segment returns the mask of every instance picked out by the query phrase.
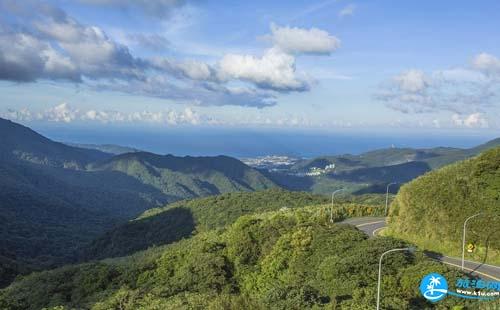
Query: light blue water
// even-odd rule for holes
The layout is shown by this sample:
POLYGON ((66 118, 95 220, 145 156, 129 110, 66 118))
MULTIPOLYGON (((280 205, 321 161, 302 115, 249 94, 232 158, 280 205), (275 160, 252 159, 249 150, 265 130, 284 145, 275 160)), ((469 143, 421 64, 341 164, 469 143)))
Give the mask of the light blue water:
POLYGON ((390 132, 330 132, 287 130, 262 130, 218 128, 181 128, 169 129, 143 128, 139 129, 110 127, 86 128, 63 127, 59 126, 41 127, 31 126, 37 131, 53 140, 78 143, 107 144, 114 144, 133 147, 144 150, 161 154, 187 155, 200 156, 227 155, 237 157, 249 157, 267 155, 285 155, 305 157, 313 157, 321 155, 331 155, 348 153, 357 154, 367 151, 394 146, 420 148, 443 146, 467 148, 483 143, 500 135, 495 133, 476 133, 458 134, 454 132, 442 132, 438 133, 424 132, 414 133, 390 132))

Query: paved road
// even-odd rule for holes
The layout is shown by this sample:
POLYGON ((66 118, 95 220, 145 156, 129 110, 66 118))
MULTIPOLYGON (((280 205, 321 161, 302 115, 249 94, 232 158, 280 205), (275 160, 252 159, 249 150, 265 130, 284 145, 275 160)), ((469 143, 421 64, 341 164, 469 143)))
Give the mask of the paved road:
POLYGON ((363 231, 371 237, 375 236, 380 230, 386 226, 386 217, 358 217, 356 218, 351 218, 344 221, 342 223, 353 225, 363 231))
MULTIPOLYGON (((386 221, 384 217, 359 217, 345 220, 341 223, 353 225, 363 231, 371 237, 376 236, 386 225, 386 221)), ((464 269, 472 274, 485 278, 491 279, 496 281, 500 281, 500 267, 466 260, 464 265, 464 269)), ((441 255, 437 253, 426 253, 427 256, 431 258, 439 261, 445 264, 459 268, 461 268, 461 259, 459 259, 441 255)))

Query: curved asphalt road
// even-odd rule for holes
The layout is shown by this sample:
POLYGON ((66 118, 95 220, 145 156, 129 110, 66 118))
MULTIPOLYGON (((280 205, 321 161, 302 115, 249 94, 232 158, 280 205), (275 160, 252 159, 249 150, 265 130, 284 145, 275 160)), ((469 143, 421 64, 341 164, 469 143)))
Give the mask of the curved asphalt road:
MULTIPOLYGON (((340 223, 353 225, 364 232, 371 237, 373 237, 377 235, 379 231, 386 227, 386 217, 359 217, 357 218, 350 218, 340 223)), ((484 264, 466 260, 464 264, 464 269, 474 275, 493 280, 500 281, 500 267, 492 265, 484 264)), ((437 253, 426 253, 427 256, 440 262, 449 265, 459 268, 461 268, 461 259, 444 256, 437 253)))

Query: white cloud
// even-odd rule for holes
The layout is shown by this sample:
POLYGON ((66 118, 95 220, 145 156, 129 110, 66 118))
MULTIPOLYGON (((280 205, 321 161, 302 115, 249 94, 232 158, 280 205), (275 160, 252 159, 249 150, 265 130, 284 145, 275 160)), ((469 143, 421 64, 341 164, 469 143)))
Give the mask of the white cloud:
POLYGON ((475 56, 472 62, 473 67, 478 70, 479 70, 488 74, 500 74, 500 59, 490 54, 486 53, 482 53, 480 54, 475 56))
POLYGON ((353 4, 349 4, 342 9, 341 10, 338 15, 341 17, 351 16, 353 15, 356 8, 357 7, 353 4))
POLYGON ((326 31, 315 28, 306 29, 294 27, 280 27, 274 24, 271 24, 271 35, 269 37, 274 46, 281 49, 285 52, 295 54, 324 54, 328 55, 340 47, 340 40, 334 36, 331 35, 326 31))
MULTIPOLYGON (((12 17, 6 25, 0 25, 0 79, 21 82, 33 82, 39 80, 66 80, 87 85, 94 89, 118 91, 123 93, 167 99, 180 103, 195 102, 204 105, 231 105, 263 108, 277 104, 277 94, 295 91, 308 91, 315 80, 296 69, 296 57, 309 54, 328 55, 339 47, 339 40, 326 31, 315 28, 308 29, 271 25, 271 35, 268 36, 273 45, 260 56, 240 54, 228 54, 213 65, 202 61, 144 57, 135 57, 126 45, 113 40, 99 27, 80 23, 60 9, 49 4, 29 1, 6 5, 0 0, 0 9, 12 17)), ((147 1, 84 0, 94 4, 114 6, 137 7, 162 10, 176 7, 184 1, 165 0, 147 1)), ((125 41, 144 40, 160 48, 168 43, 164 38, 139 35, 134 38, 123 36, 125 41)), ((106 117, 91 113, 88 117, 106 117)))
POLYGON ((452 122, 455 126, 459 127, 478 128, 487 128, 489 127, 489 123, 482 113, 471 113, 473 114, 463 116, 456 114, 452 115, 452 122))
POLYGON ((222 79, 233 78, 251 82, 254 83, 260 87, 265 88, 285 91, 292 90, 301 91, 309 88, 309 84, 306 80, 298 78, 295 71, 295 60, 294 56, 287 54, 276 48, 273 48, 266 51, 264 55, 260 58, 249 55, 240 55, 230 54, 225 56, 218 64, 220 69, 219 74, 222 79))
POLYGON ((80 113, 79 109, 74 109, 66 103, 62 103, 53 107, 38 115, 37 118, 53 122, 62 122, 69 123, 75 120, 79 117, 80 113))
POLYGON ((60 79, 64 79, 76 81, 80 80, 80 75, 74 64, 66 57, 56 50, 49 44, 27 33, 0 32, 0 79, 19 81, 33 81, 39 78, 48 77, 55 80, 60 79))
POLYGON ((378 100, 385 101, 389 107, 404 113, 416 112, 417 113, 427 112, 434 109, 435 103, 429 92, 431 85, 431 79, 419 70, 412 69, 404 72, 392 78, 392 80, 381 90, 375 96, 378 100))
POLYGON ((428 73, 415 69, 403 72, 382 85, 381 89, 375 94, 375 98, 385 102, 391 108, 404 113, 420 113, 440 111, 449 111, 459 114, 468 114, 490 108, 500 103, 500 86, 496 74, 498 58, 484 53, 475 57, 472 68, 461 67, 435 71, 428 73))
POLYGON ((30 110, 26 108, 19 109, 21 110, 8 109, 6 113, 3 114, 3 117, 7 119, 15 120, 20 121, 25 121, 30 122, 28 121, 32 121, 37 117, 30 110))
POLYGON ((76 121, 108 123, 152 123, 168 125, 181 125, 186 124, 193 125, 197 125, 205 123, 209 120, 213 121, 213 117, 207 118, 201 117, 196 111, 189 107, 181 111, 173 110, 156 111, 156 112, 149 111, 133 112, 128 113, 116 111, 94 110, 96 109, 82 110, 73 107, 67 103, 62 103, 49 109, 39 112, 34 112, 26 108, 18 110, 10 109, 1 116, 16 121, 42 121, 71 123, 76 121))
POLYGON ((271 23, 271 34, 265 37, 272 42, 273 46, 265 51, 261 58, 251 55, 229 54, 224 56, 218 63, 216 67, 218 79, 224 81, 235 79, 255 84, 260 88, 273 90, 282 92, 297 91, 308 91, 315 80, 304 73, 298 73, 296 69, 296 56, 301 55, 313 54, 322 55, 327 55, 334 51, 340 46, 340 42, 336 37, 332 36, 327 32, 316 28, 306 29, 294 27, 280 27, 271 23))
POLYGON ((203 62, 194 60, 178 61, 173 60, 164 58, 156 58, 150 62, 157 68, 163 70, 172 74, 178 76, 194 80, 200 80, 204 81, 211 80, 215 80, 216 76, 213 68, 207 64, 203 62))
POLYGON ((50 39, 52 44, 57 44, 60 48, 66 52, 73 63, 72 65, 78 67, 82 75, 85 75, 91 78, 126 77, 132 78, 142 74, 141 67, 145 65, 142 61, 133 57, 126 46, 119 44, 108 37, 103 30, 95 26, 85 26, 65 15, 64 18, 52 18, 38 22, 35 24, 38 31, 50 39))
POLYGON ((162 52, 167 50, 171 47, 171 43, 164 36, 156 34, 138 33, 129 33, 124 35, 124 39, 130 44, 142 48, 148 49, 155 52, 162 52))
POLYGON ((425 91, 429 84, 429 80, 422 71, 412 69, 401 74, 395 77, 394 80, 396 84, 401 90, 405 92, 416 93, 420 92, 425 91))

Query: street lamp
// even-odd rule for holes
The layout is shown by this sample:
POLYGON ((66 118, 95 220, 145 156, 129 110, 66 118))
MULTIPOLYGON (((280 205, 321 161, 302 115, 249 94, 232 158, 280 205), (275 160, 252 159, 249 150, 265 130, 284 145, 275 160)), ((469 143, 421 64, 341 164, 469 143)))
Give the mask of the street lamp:
POLYGON ((414 253, 416 249, 413 247, 408 247, 406 248, 402 248, 392 249, 385 252, 381 254, 379 262, 378 282, 377 289, 377 308, 375 309, 379 310, 380 308, 380 294, 381 280, 381 276, 382 262, 384 255, 385 255, 392 252, 401 251, 407 251, 411 253, 414 253))
POLYGON ((387 216, 388 202, 389 189, 391 185, 395 185, 398 183, 394 182, 392 182, 388 184, 386 190, 386 199, 385 210, 384 215, 387 216))
POLYGON ((466 231, 466 227, 467 223, 470 219, 474 218, 480 215, 482 215, 482 213, 478 213, 476 214, 471 216, 467 218, 464 222, 463 228, 463 232, 462 254, 461 269, 463 272, 464 268, 465 248, 466 231))
POLYGON ((344 191, 343 187, 342 189, 335 190, 332 194, 331 204, 330 215, 330 221, 331 223, 335 222, 333 220, 333 212, 334 198, 335 194, 339 192, 344 191))

